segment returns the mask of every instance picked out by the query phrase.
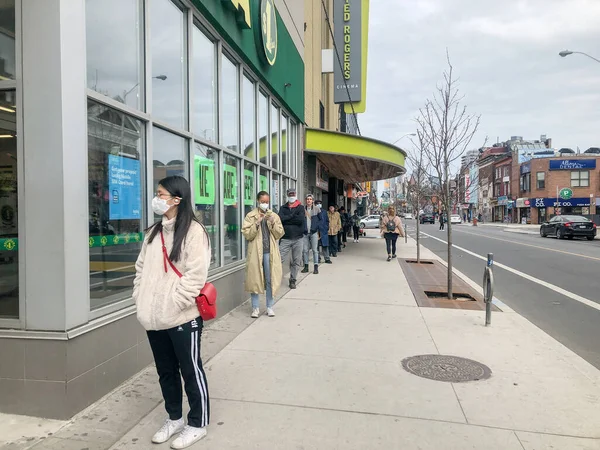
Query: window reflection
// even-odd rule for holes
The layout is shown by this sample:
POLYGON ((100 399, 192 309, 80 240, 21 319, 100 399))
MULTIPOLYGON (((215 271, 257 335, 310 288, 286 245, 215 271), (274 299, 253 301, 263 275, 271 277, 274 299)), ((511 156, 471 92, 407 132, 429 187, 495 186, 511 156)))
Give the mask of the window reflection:
POLYGON ((142 122, 115 110, 88 100, 88 176, 89 210, 90 283, 91 308, 95 309, 125 298, 130 295, 135 271, 134 265, 140 250, 143 239, 144 183, 143 157, 144 151, 143 139, 144 133, 144 126, 142 122))
POLYGON ((222 98, 222 118, 223 138, 222 145, 232 150, 238 151, 238 138, 239 122, 238 110, 239 106, 238 95, 238 67, 224 55, 222 55, 222 88, 221 92, 222 98))
POLYGON ((225 229, 225 233, 224 246, 225 250, 224 255, 225 263, 232 262, 239 260, 241 251, 240 230, 240 220, 239 187, 238 183, 239 177, 238 159, 228 155, 224 155, 223 180, 224 217, 225 229))
POLYGON ((152 66, 152 113, 154 117, 176 127, 185 128, 185 67, 185 14, 170 0, 153 0, 150 4, 152 66))
POLYGON ((288 165, 289 155, 289 135, 287 131, 289 127, 289 118, 285 116, 282 116, 281 121, 281 158, 282 164, 281 168, 282 172, 290 174, 290 170, 288 165))
POLYGON ((158 182, 162 179, 169 176, 181 176, 188 179, 187 158, 187 141, 183 138, 154 126, 153 133, 153 175, 154 191, 158 186, 158 182))
POLYGON ((279 138, 280 130, 279 113, 279 109, 275 105, 271 105, 271 147, 272 163, 272 167, 279 170, 279 138))
POLYGON ((213 142, 217 142, 216 97, 217 84, 216 79, 216 50, 215 45, 199 28, 193 27, 193 66, 194 86, 193 84, 194 131, 196 135, 213 142))
POLYGON ((258 115, 259 135, 260 162, 266 165, 270 165, 269 149, 268 130, 268 101, 266 96, 261 91, 259 95, 258 115))
POLYGON ((140 0, 86 0, 87 87, 137 109, 142 109, 143 78, 142 61, 142 42, 143 28, 142 9, 140 0))
POLYGON ((243 88, 243 111, 242 115, 243 125, 242 146, 245 156, 254 159, 255 157, 255 146, 256 124, 256 115, 255 86, 253 82, 244 76, 242 90, 243 88))
POLYGON ((5 80, 14 80, 16 76, 16 63, 15 26, 16 22, 15 17, 15 0, 4 0, 0 2, 0 81, 5 80))
POLYGON ((195 142, 194 159, 194 190, 193 192, 196 216, 201 223, 205 226, 210 238, 212 251, 210 268, 218 267, 220 264, 220 236, 218 224, 219 214, 218 184, 219 180, 218 173, 218 157, 217 152, 210 148, 195 142))
POLYGON ((0 91, 0 241, 0 317, 18 318, 19 312, 18 254, 18 210, 17 169, 16 104, 15 91, 0 91))

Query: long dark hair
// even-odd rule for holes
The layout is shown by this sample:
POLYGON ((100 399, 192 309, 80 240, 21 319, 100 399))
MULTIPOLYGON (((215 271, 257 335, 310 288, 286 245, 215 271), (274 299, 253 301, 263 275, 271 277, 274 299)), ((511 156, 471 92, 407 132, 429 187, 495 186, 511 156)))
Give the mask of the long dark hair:
MULTIPOLYGON (((159 185, 169 192, 170 196, 180 198, 174 229, 173 246, 169 257, 172 262, 176 262, 180 260, 182 247, 189 229, 193 221, 200 223, 195 216, 192 205, 191 190, 190 185, 186 179, 180 176, 169 176, 159 181, 159 185)), ((162 219, 147 230, 151 232, 148 242, 151 243, 157 235, 163 230, 162 219)))

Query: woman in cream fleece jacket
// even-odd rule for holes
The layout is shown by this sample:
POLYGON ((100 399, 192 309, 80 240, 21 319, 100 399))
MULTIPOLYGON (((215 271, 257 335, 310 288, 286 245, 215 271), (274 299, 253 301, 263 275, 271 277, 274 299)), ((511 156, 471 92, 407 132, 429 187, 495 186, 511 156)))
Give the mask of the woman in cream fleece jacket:
POLYGON ((168 177, 160 181, 152 206, 154 213, 164 217, 149 229, 136 264, 133 297, 136 303, 138 320, 146 330, 155 361, 168 418, 163 426, 152 438, 153 443, 164 443, 174 435, 180 433, 171 446, 176 449, 186 448, 205 436, 210 414, 208 388, 200 353, 201 335, 203 324, 195 300, 206 282, 210 260, 210 242, 205 229, 194 217, 189 183, 183 177, 168 177), (190 407, 187 426, 182 418, 182 376, 190 407), (181 274, 181 278, 173 271, 168 259, 175 265, 181 274))

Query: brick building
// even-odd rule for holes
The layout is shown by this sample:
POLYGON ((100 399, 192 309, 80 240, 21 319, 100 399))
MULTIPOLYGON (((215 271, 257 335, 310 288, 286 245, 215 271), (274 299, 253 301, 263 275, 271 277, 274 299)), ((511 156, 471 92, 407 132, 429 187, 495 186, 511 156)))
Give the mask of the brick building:
POLYGON ((519 164, 519 181, 518 186, 519 194, 516 200, 516 217, 519 222, 525 221, 536 224, 541 223, 557 214, 571 214, 588 216, 597 214, 597 207, 600 203, 600 155, 590 154, 586 155, 569 155, 565 157, 538 158, 519 164))
POLYGON ((506 153, 504 157, 496 161, 493 165, 493 196, 491 200, 492 212, 492 221, 497 222, 512 222, 512 211, 514 203, 511 193, 511 179, 513 158, 511 153, 506 153))

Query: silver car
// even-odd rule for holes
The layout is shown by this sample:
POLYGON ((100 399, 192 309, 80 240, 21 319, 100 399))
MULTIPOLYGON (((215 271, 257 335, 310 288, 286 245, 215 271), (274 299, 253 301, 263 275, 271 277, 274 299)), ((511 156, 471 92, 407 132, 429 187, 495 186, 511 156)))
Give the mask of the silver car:
POLYGON ((369 215, 360 220, 360 227, 363 229, 375 229, 379 228, 380 220, 380 216, 378 215, 369 215))

